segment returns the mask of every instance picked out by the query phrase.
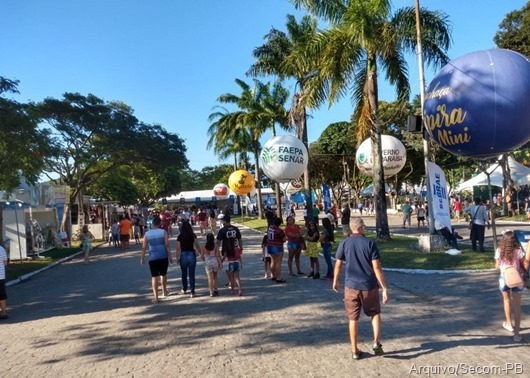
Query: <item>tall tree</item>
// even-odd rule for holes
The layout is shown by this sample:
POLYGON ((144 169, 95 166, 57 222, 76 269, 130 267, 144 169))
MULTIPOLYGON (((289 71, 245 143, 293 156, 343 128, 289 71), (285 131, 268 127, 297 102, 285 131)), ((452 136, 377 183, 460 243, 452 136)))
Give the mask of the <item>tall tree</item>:
POLYGON ((49 131, 37 127, 37 119, 30 114, 31 105, 20 103, 4 96, 9 93, 18 93, 18 81, 0 77, 0 162, 0 189, 9 194, 19 185, 22 177, 29 183, 36 183, 44 168, 43 156, 49 154, 49 131))
MULTIPOLYGON (((35 184, 44 168, 43 157, 49 153, 49 138, 48 131, 37 128, 37 120, 27 111, 31 107, 4 96, 8 93, 18 93, 18 81, 8 79, 0 76, 0 190, 4 191, 7 199, 21 183, 21 178, 30 183, 35 184)), ((0 230, 3 230, 3 208, 0 204, 0 230)))
POLYGON ((499 26, 499 30, 495 35, 493 39, 499 48, 508 49, 519 52, 530 58, 530 0, 522 9, 513 11, 507 14, 499 26))
MULTIPOLYGON (((300 100, 306 95, 306 83, 311 76, 315 74, 316 62, 312 57, 306 54, 306 45, 315 35, 317 31, 317 24, 315 19, 308 15, 304 16, 299 23, 293 15, 287 15, 286 27, 287 33, 274 28, 264 37, 265 43, 254 50, 253 54, 256 60, 247 73, 252 76, 275 75, 281 81, 287 79, 295 79, 298 90, 293 95, 290 113, 290 122, 296 126, 297 135, 309 150, 307 124, 307 110, 305 106, 300 100)), ((304 183, 307 193, 306 197, 308 208, 312 208, 310 174, 307 168, 304 175, 304 183)), ((309 220, 312 220, 312 214, 309 210, 308 214, 309 220)))
POLYGON ((237 95, 229 93, 222 94, 217 100, 219 103, 236 105, 237 109, 233 112, 225 112, 219 116, 214 114, 213 117, 217 121, 210 126, 209 135, 215 134, 216 144, 221 140, 231 140, 233 135, 240 129, 248 130, 250 134, 252 142, 251 144, 254 157, 254 170, 256 185, 258 208, 258 216, 262 218, 263 214, 261 192, 261 176, 259 164, 259 157, 261 149, 260 139, 264 132, 275 124, 287 117, 277 110, 280 109, 275 101, 275 96, 281 99, 281 93, 284 93, 275 85, 276 92, 271 93, 270 84, 263 84, 258 80, 254 80, 254 87, 241 80, 236 78, 236 84, 241 88, 241 94, 237 95))
MULTIPOLYGON (((376 229, 378 238, 386 239, 390 237, 387 214, 387 209, 381 148, 381 122, 378 116, 378 74, 383 71, 388 81, 396 87, 398 100, 408 100, 410 89, 407 74, 407 66, 403 53, 408 52, 415 53, 416 43, 415 9, 411 7, 401 8, 392 13, 390 0, 291 0, 297 8, 305 7, 310 13, 323 18, 329 23, 330 28, 320 33, 313 43, 309 44, 309 56, 318 55, 319 72, 307 84, 310 88, 302 102, 311 105, 316 106, 326 99, 332 104, 351 89, 351 95, 354 106, 354 119, 358 126, 358 141, 368 136, 372 139, 372 155, 374 159, 374 188, 376 211, 376 229)), ((426 64, 441 65, 449 60, 445 53, 450 43, 449 25, 445 14, 441 12, 434 12, 421 8, 422 41, 424 56, 426 64)))
MULTIPOLYGON (((181 169, 187 167, 188 162, 185 156, 186 148, 182 139, 177 135, 168 132, 159 125, 150 125, 142 123, 134 116, 131 108, 120 102, 106 102, 91 94, 85 96, 78 93, 65 93, 62 100, 47 98, 35 107, 35 114, 53 130, 52 153, 42 157, 46 167, 46 174, 53 181, 70 187, 70 198, 66 206, 61 226, 67 232, 67 215, 76 199, 82 204, 82 192, 104 175, 120 167, 140 164, 147 169, 155 171, 163 169, 181 169), (53 172, 58 178, 50 176, 53 172)), ((82 206, 78 207, 82 216, 82 206)))
POLYGON ((236 121, 233 114, 229 112, 226 108, 217 105, 214 112, 209 115, 208 120, 211 123, 207 132, 209 138, 206 148, 211 149, 223 160, 227 159, 231 154, 234 160, 233 167, 234 172, 237 168, 248 169, 248 154, 251 150, 252 137, 249 129, 238 128, 234 125, 236 121))

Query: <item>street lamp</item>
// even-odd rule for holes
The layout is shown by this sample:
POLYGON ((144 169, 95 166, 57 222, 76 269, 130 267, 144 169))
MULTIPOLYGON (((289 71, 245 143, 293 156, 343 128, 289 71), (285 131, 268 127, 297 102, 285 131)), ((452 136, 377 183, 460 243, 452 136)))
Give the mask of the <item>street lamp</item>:
POLYGON ((20 259, 20 263, 22 263, 22 256, 21 245, 20 234, 18 218, 18 211, 17 207, 22 209, 22 202, 18 200, 13 201, 15 202, 6 202, 6 206, 7 205, 13 208, 15 213, 15 218, 17 234, 18 242, 18 247, 20 259))

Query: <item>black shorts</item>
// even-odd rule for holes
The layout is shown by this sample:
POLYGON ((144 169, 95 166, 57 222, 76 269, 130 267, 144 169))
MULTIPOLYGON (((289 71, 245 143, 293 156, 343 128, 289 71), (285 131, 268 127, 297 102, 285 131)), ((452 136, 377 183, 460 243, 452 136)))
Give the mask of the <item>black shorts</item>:
POLYGON ((5 279, 1 280, 0 281, 0 300, 5 300, 7 299, 7 295, 5 287, 5 279))
POLYGON ((162 276, 166 276, 167 274, 168 267, 169 263, 167 258, 165 259, 161 259, 157 260, 149 261, 149 265, 152 277, 162 276))
POLYGON ((128 234, 120 234, 120 241, 123 242, 129 242, 130 238, 130 235, 128 234))

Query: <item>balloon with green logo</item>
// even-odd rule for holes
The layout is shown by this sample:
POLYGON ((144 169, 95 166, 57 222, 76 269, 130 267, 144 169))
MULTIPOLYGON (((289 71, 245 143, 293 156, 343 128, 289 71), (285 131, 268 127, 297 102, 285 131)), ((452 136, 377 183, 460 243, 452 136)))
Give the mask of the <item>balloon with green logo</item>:
POLYGON ((261 152, 262 168, 265 174, 272 180, 278 182, 289 182, 300 178, 307 166, 308 160, 308 151, 304 144, 296 137, 289 135, 276 136, 268 140, 265 144, 261 152))
MULTIPOLYGON (((384 176, 389 177, 398 174, 406 163, 406 149, 402 142, 393 136, 385 135, 381 135, 383 162, 384 176)), ((369 176, 373 176, 372 142, 370 138, 368 138, 358 147, 356 154, 356 162, 361 172, 369 176)))

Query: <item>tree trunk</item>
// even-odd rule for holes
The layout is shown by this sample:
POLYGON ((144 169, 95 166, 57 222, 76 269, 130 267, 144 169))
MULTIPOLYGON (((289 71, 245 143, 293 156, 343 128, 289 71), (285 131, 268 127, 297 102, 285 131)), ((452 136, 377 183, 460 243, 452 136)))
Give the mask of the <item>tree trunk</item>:
POLYGON ((383 165, 381 133, 381 126, 377 117, 378 97, 377 88, 376 57, 371 55, 368 68, 367 89, 367 99, 370 105, 371 115, 373 124, 371 133, 372 147, 373 171, 373 179, 376 225, 376 234, 378 239, 390 240, 390 235, 388 221, 384 174, 383 165))
POLYGON ((259 162, 258 140, 254 141, 254 147, 255 169, 255 184, 257 195, 258 216, 260 220, 261 219, 263 218, 262 199, 261 187, 260 183, 259 162))
MULTIPOLYGON (((304 173, 304 188, 306 195, 306 205, 307 209, 306 213, 308 222, 312 222, 313 220, 312 203, 311 188, 309 170, 309 161, 304 173)), ((303 142, 308 152, 309 150, 308 137, 307 122, 307 118, 306 111, 305 107, 301 107, 301 125, 300 130, 303 142)), ((308 157, 309 159, 309 152, 308 157)))
POLYGON ((283 219, 282 215, 281 196, 281 191, 280 184, 277 182, 275 182, 275 192, 277 207, 276 212, 278 217, 282 218, 283 219))

